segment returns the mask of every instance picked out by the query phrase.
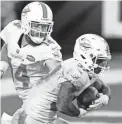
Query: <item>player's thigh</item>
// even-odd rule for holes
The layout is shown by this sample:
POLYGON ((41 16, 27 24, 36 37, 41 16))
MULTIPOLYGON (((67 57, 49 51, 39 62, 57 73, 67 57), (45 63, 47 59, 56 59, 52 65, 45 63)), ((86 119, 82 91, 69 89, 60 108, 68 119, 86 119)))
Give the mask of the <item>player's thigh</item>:
POLYGON ((51 124, 71 124, 65 120, 61 118, 56 118, 55 120, 50 123, 51 124))

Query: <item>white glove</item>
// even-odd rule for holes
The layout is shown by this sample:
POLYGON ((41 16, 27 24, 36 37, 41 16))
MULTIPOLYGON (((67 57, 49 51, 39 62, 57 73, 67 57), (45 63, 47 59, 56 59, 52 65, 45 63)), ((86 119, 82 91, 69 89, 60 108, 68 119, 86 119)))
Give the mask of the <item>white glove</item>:
POLYGON ((84 117, 88 112, 88 111, 81 108, 78 110, 80 110, 80 114, 79 114, 78 118, 84 117))
POLYGON ((88 109, 89 110, 94 110, 99 109, 104 106, 108 104, 109 98, 108 96, 101 93, 99 94, 100 96, 96 101, 95 99, 94 104, 90 105, 88 109))

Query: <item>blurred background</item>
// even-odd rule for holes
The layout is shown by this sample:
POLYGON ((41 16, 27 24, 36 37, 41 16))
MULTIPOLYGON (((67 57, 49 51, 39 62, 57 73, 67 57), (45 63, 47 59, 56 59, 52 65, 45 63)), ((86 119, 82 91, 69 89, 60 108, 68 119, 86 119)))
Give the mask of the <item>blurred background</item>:
MULTIPOLYGON (((103 36, 108 42, 112 55, 112 59, 110 63, 111 68, 110 71, 105 73, 102 77, 105 83, 109 84, 112 91, 112 98, 109 105, 105 107, 99 111, 93 112, 89 114, 81 120, 82 119, 71 118, 67 116, 61 115, 64 118, 76 124, 82 123, 93 124, 111 124, 118 123, 122 124, 122 68, 122 1, 115 0, 117 1, 42 1, 49 5, 53 12, 54 18, 54 26, 52 36, 57 42, 61 45, 62 49, 63 58, 66 59, 72 56, 75 40, 81 35, 87 33, 94 33, 103 36)), ((13 83, 11 79, 11 75, 9 70, 2 81, 1 96, 1 114, 5 112, 11 115, 21 106, 21 101, 16 94, 13 83)), ((25 5, 33 1, 1 1, 1 30, 11 21, 15 19, 20 19, 21 11, 25 5)), ((1 48, 3 44, 1 40, 1 48)))

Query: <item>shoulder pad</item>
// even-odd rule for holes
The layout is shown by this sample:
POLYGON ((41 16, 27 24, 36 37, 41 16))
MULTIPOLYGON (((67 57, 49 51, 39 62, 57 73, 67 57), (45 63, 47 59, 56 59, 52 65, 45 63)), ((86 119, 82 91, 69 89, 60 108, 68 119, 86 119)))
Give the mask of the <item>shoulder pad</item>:
POLYGON ((82 71, 79 71, 78 68, 77 61, 76 61, 73 59, 67 59, 69 60, 65 60, 62 64, 64 72, 64 77, 68 80, 74 84, 74 82, 78 80, 80 77, 82 73, 82 71))
POLYGON ((19 20, 14 20, 12 21, 6 25, 7 26, 3 29, 7 28, 8 29, 13 28, 11 29, 16 28, 21 28, 21 21, 19 20))
POLYGON ((15 20, 11 22, 1 31, 0 36, 6 43, 8 43, 14 40, 18 40, 18 39, 23 32, 23 30, 21 28, 21 24, 20 20, 15 20))
POLYGON ((48 36, 47 40, 48 38, 48 42, 52 47, 52 49, 59 49, 60 51, 61 48, 59 44, 50 36, 48 36))
POLYGON ((76 88, 77 90, 77 92, 82 92, 85 88, 86 90, 86 86, 87 87, 93 83, 90 81, 88 73, 82 68, 79 66, 78 62, 73 59, 69 59, 65 61, 64 61, 63 65, 62 63, 63 67, 64 73, 63 71, 64 78, 71 82, 76 88))
POLYGON ((14 24, 12 25, 19 29, 21 29, 21 21, 19 20, 14 20, 12 23, 14 24))

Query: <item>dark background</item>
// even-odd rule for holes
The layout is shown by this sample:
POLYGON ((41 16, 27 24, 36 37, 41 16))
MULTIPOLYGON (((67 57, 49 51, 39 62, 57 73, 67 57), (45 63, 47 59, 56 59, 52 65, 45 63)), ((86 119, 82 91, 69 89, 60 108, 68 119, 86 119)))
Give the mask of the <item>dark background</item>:
MULTIPOLYGON (((102 34, 102 12, 103 1, 43 1, 49 5, 53 12, 54 18, 54 26, 52 34, 52 36, 61 46, 63 55, 68 53, 71 54, 73 50, 73 48, 76 38, 77 38, 81 35, 87 33, 94 33, 103 36, 108 42, 110 46, 112 52, 116 51, 114 52, 122 51, 122 37, 121 39, 115 35, 115 37, 111 38, 112 37, 107 37, 107 38, 103 35, 102 34)), ((1 3, 2 7, 1 12, 2 18, 1 22, 2 26, 2 30, 6 24, 12 20, 17 19, 15 18, 20 19, 21 15, 21 12, 24 6, 30 2, 30 1, 16 1, 11 2, 6 1, 2 1, 1 3)), ((122 1, 119 1, 119 21, 122 22, 122 1)), ((112 16, 112 12, 111 12, 109 16, 112 16)), ((122 33, 122 30, 118 29, 121 33, 122 33)), ((116 25, 111 25, 114 26, 116 25)))

